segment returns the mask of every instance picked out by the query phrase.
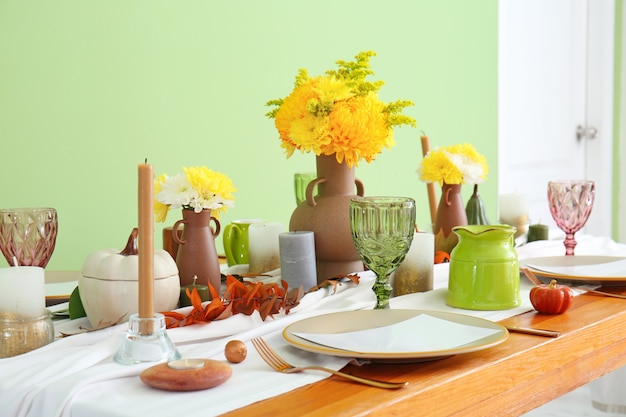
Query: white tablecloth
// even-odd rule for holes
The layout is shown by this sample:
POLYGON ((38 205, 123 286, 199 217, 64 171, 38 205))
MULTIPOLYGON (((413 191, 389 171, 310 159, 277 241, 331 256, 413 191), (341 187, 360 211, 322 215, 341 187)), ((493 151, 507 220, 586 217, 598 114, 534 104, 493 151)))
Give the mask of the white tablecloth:
MULTIPOLYGON (((331 312, 373 308, 374 296, 371 290, 372 273, 362 273, 361 285, 343 284, 334 295, 328 288, 307 295, 298 307, 288 315, 282 314, 263 322, 258 315, 237 315, 222 321, 168 330, 168 334, 183 355, 190 358, 201 357, 224 361, 223 349, 227 340, 238 339, 247 342, 248 356, 244 362, 233 365, 233 376, 223 384, 210 390, 182 393, 155 390, 143 384, 137 375, 152 364, 125 366, 116 363, 111 359, 122 343, 127 328, 126 324, 95 332, 68 337, 29 353, 12 358, 0 359, 0 416, 64 416, 81 417, 149 415, 153 417, 177 415, 192 416, 215 416, 326 378, 326 374, 311 372, 296 374, 280 374, 270 369, 258 356, 249 342, 252 337, 262 336, 286 359, 298 364, 315 364, 340 369, 348 363, 348 359, 308 353, 289 346, 281 337, 281 331, 288 324, 307 317, 331 312)), ((435 267, 434 291, 412 294, 392 299, 390 308, 407 308, 441 310, 477 316, 497 321, 532 309, 527 296, 531 286, 522 279, 522 306, 507 311, 472 311, 451 308, 445 305, 448 265, 444 264, 435 267)), ((519 249, 520 258, 539 255, 562 254, 562 243, 549 241, 530 244, 519 249)), ((582 240, 577 250, 593 252, 597 246, 603 246, 600 253, 607 254, 607 248, 626 254, 626 246, 600 239, 582 240)), ((86 323, 86 318, 55 325, 58 330, 68 331, 86 323)))

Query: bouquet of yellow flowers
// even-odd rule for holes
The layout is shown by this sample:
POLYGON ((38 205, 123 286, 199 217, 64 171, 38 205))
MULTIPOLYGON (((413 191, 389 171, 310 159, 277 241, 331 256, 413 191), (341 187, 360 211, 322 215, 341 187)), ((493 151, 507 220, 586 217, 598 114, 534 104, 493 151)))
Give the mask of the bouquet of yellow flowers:
POLYGON ((461 144, 448 146, 429 151, 422 161, 418 171, 421 180, 428 183, 438 182, 440 186, 444 183, 449 184, 479 184, 486 180, 488 169, 485 157, 476 151, 476 150, 471 144, 461 144))
POLYGON ((276 107, 266 115, 275 119, 275 125, 280 135, 281 145, 286 151, 288 158, 297 149, 303 152, 313 152, 317 155, 336 155, 337 162, 341 163, 345 160, 350 167, 356 166, 361 159, 371 162, 382 149, 394 146, 393 127, 407 124, 415 127, 416 123, 414 119, 402 114, 403 109, 415 104, 407 100, 399 100, 385 105, 379 98, 376 92, 385 84, 381 81, 371 82, 365 80, 367 76, 373 74, 369 65, 370 57, 376 54, 371 51, 358 53, 354 62, 336 61, 339 69, 326 71, 325 75, 311 78, 305 69, 300 69, 296 78, 295 87, 292 93, 284 99, 271 100, 266 105, 276 107))
POLYGON ((214 217, 219 218, 219 212, 224 211, 229 207, 234 207, 234 196, 231 194, 237 191, 232 182, 226 175, 210 170, 206 166, 198 167, 183 168, 184 174, 178 174, 172 177, 163 174, 155 180, 155 202, 154 209, 157 222, 164 222, 170 208, 175 209, 179 208, 192 209, 196 212, 200 212, 204 209, 215 210, 214 217))

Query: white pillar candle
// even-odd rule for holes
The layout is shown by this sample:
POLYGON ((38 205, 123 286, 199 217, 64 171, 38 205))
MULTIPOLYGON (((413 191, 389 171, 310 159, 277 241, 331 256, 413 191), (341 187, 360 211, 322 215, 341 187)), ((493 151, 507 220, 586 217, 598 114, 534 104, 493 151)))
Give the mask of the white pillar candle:
POLYGON ((527 194, 519 193, 511 193, 509 194, 503 194, 499 195, 499 219, 500 223, 516 227, 517 229, 515 236, 516 238, 527 232, 529 220, 529 199, 527 194))
POLYGON ((254 274, 260 274, 271 271, 280 267, 279 234, 284 231, 283 224, 276 222, 265 222, 261 223, 254 223, 249 226, 248 232, 249 254, 249 273, 254 274))
POLYGON ((306 292, 317 284, 316 263, 315 253, 314 234, 312 231, 293 231, 279 234, 280 261, 281 269, 281 278, 289 283, 289 288, 298 288, 302 286, 306 292))
POLYGON ((429 291, 433 289, 434 247, 434 237, 433 233, 415 232, 410 248, 404 260, 393 275, 392 284, 394 296, 418 292, 429 291))
POLYGON ((44 269, 40 267, 28 266, 19 266, 15 267, 0 268, 0 312, 14 314, 26 317, 36 317, 42 315, 45 311, 45 288, 44 269))

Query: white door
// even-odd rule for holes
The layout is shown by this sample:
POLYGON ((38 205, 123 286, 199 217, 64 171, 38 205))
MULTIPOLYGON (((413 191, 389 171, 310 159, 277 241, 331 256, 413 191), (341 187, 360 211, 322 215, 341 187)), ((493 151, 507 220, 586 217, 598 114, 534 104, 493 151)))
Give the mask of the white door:
POLYGON ((552 179, 590 179, 596 181, 596 201, 585 231, 589 234, 611 236, 611 163, 612 121, 614 0, 499 0, 499 163, 498 167, 499 193, 521 192, 529 196, 529 212, 531 224, 539 222, 554 226, 547 204, 547 182, 552 179))

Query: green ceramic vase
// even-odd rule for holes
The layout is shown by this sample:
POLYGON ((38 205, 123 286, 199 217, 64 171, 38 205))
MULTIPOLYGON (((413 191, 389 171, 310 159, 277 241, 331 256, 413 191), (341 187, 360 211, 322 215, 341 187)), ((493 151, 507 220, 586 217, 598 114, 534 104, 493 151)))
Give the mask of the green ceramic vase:
POLYGON ((452 228, 453 232, 458 235, 459 242, 451 254, 448 289, 446 303, 452 307, 475 310, 503 310, 513 308, 521 304, 520 291, 520 279, 517 253, 514 247, 514 241, 515 227, 504 225, 469 225, 452 228))

